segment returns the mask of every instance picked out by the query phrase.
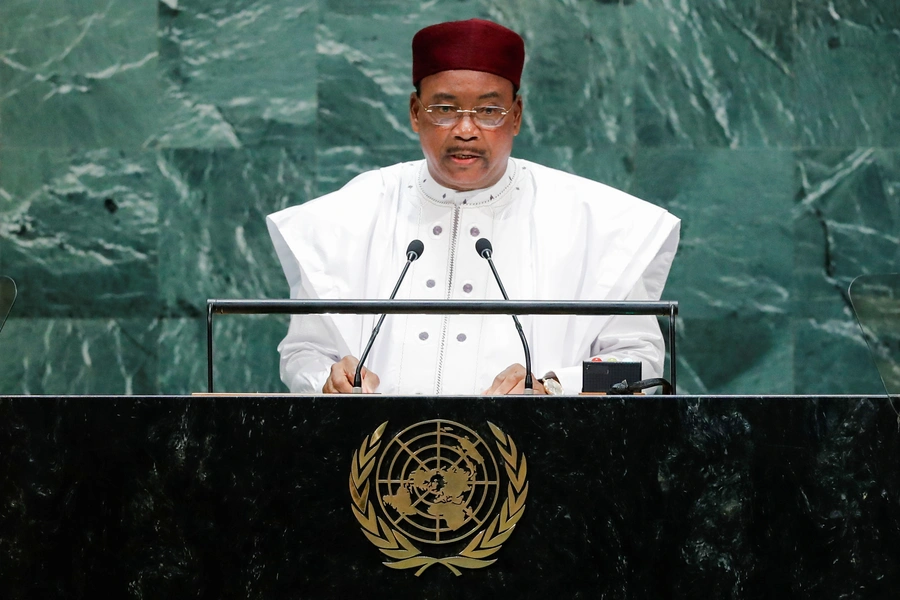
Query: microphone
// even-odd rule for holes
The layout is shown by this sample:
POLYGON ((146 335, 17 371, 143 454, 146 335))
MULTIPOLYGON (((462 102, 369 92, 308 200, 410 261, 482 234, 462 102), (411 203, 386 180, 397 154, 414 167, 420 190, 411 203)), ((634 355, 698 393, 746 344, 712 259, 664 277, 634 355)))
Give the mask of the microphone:
MULTIPOLYGON (((524 383, 525 389, 524 394, 529 395, 534 394, 530 351, 521 324, 516 315, 511 315, 516 327, 524 348, 526 373, 524 383)), ((508 296, 502 283, 496 268, 492 260, 492 245, 490 241, 485 238, 480 238, 475 245, 477 253, 488 262, 504 299, 509 300, 508 296)))
MULTIPOLYGON (((362 380, 361 373, 364 363, 379 332, 383 321, 386 315, 382 314, 374 327, 367 345, 360 359, 355 373, 352 393, 362 393, 362 380)), ((424 251, 424 245, 422 241, 415 239, 409 243, 406 252, 407 261, 403 268, 389 299, 393 300, 412 262, 420 258, 424 251)))
POLYGON ((0 276, 0 329, 1 331, 11 310, 15 302, 17 295, 17 290, 16 285, 13 279, 6 276, 0 276))

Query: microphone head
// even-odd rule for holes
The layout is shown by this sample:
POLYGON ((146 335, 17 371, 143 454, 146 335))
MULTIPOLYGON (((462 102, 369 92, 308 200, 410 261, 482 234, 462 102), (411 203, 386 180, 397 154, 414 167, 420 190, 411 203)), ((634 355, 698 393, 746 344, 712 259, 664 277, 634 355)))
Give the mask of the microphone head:
POLYGON ((408 260, 414 261, 421 257, 424 251, 424 245, 422 241, 417 239, 412 240, 407 247, 406 255, 408 260))
POLYGON ((477 252, 481 257, 486 259, 491 257, 492 251, 492 244, 487 238, 481 238, 476 242, 475 247, 477 252))

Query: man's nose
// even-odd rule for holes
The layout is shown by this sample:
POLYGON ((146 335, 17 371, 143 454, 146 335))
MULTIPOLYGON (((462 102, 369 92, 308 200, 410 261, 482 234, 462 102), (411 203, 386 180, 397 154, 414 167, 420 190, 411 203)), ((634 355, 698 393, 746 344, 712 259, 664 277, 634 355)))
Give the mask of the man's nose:
POLYGON ((471 140, 477 138, 480 132, 472 113, 460 113, 460 117, 453 129, 455 137, 466 140, 471 140))

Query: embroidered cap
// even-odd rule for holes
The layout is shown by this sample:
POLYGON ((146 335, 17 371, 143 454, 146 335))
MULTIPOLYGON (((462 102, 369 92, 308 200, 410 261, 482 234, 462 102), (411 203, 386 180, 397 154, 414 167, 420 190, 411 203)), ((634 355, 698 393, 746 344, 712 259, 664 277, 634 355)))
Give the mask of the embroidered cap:
POLYGON ((516 32, 493 22, 480 19, 446 22, 424 28, 415 35, 412 42, 413 66, 412 76, 413 84, 417 85, 425 77, 445 70, 471 70, 491 73, 509 80, 518 90, 525 57, 524 41, 516 32))

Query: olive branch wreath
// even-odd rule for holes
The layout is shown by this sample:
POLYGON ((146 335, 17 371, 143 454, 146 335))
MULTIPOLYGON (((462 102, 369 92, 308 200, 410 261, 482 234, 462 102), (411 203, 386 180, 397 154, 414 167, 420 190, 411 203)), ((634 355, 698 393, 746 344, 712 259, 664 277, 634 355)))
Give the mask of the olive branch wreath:
POLYGON ((473 569, 483 568, 494 563, 497 559, 486 559, 499 551, 524 513, 525 502, 528 492, 526 456, 518 451, 513 440, 492 423, 487 422, 497 442, 497 447, 503 458, 508 479, 507 494, 499 515, 495 516, 488 527, 479 531, 458 555, 442 558, 426 556, 401 532, 390 528, 381 517, 377 515, 369 498, 370 488, 369 479, 387 422, 386 421, 364 439, 358 451, 354 451, 349 482, 353 514, 359 522, 366 537, 384 554, 393 560, 382 563, 392 569, 405 569, 418 568, 414 575, 419 576, 429 567, 436 564, 443 565, 456 575, 461 575, 460 568, 473 569))

